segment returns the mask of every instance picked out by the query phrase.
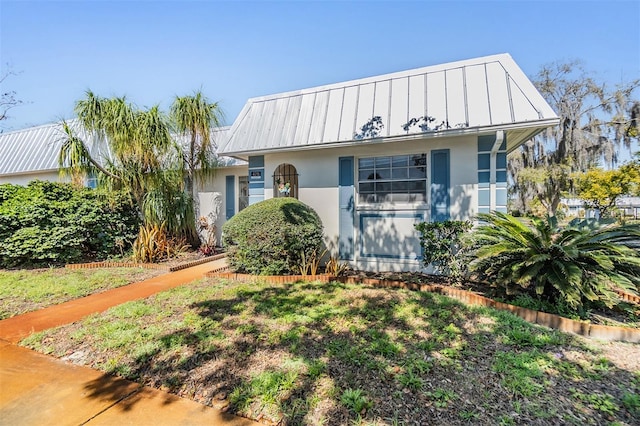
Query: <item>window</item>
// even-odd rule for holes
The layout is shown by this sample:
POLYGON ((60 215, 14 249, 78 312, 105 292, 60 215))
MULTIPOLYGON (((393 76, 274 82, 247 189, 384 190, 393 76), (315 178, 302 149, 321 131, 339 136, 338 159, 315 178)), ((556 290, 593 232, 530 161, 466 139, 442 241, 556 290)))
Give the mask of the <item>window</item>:
POLYGON ((360 202, 370 203, 383 202, 426 202, 427 175, 426 160, 426 154, 416 154, 414 155, 405 155, 381 157, 362 158, 358 159, 358 189, 360 202))
POLYGON ((241 211, 249 205, 249 180, 248 176, 239 176, 238 179, 239 196, 238 203, 238 211, 241 211))
POLYGON ((273 194, 274 198, 281 197, 289 197, 298 198, 298 175, 295 167, 290 164, 281 164, 276 169, 273 176, 273 194))
POLYGON ((98 185, 98 181, 97 176, 93 173, 89 173, 87 176, 86 183, 86 187, 93 189, 96 189, 98 185))

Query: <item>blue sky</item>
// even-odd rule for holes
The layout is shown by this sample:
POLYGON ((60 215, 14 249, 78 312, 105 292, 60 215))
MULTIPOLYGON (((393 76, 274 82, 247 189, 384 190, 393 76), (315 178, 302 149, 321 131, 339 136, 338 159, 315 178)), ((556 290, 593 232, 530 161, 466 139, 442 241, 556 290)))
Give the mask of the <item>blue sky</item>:
POLYGON ((230 125, 248 98, 457 60, 505 52, 510 53, 526 74, 533 77, 544 63, 580 58, 599 78, 612 84, 640 77, 640 1, 418 1, 414 2, 384 1, 279 2, 217 1, 82 1, 0 1, 0 60, 3 72, 8 62, 19 75, 7 78, 1 90, 14 90, 25 104, 10 111, 10 119, 1 125, 4 132, 73 117, 73 105, 89 89, 102 96, 124 96, 140 107, 158 104, 166 110, 175 96, 189 94, 200 88, 211 100, 220 102, 230 125))

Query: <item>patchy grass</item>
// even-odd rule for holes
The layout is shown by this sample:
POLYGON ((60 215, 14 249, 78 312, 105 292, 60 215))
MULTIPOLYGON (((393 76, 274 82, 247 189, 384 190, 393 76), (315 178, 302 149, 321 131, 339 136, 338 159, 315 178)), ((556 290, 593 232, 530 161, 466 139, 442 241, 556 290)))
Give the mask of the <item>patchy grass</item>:
POLYGON ((0 319, 5 319, 17 315, 103 291, 146 279, 165 272, 158 270, 149 270, 138 268, 119 268, 78 270, 52 269, 26 270, 0 270, 0 319))
POLYGON ((269 424, 347 425, 352 424, 400 425, 405 424, 566 424, 587 425, 639 423, 640 347, 632 344, 591 342, 532 325, 508 313, 485 308, 469 308, 453 300, 436 294, 338 284, 302 283, 281 285, 245 284, 210 279, 164 292, 145 300, 127 303, 77 323, 35 335, 23 341, 24 345, 143 383, 269 424))

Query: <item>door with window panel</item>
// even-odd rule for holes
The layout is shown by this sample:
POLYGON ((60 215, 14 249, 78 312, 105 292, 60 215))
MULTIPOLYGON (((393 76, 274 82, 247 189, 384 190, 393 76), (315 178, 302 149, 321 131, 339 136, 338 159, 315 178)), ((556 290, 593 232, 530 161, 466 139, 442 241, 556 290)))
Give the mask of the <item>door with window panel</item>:
POLYGON ((239 176, 238 179, 239 196, 238 203, 238 211, 241 211, 249 205, 249 180, 248 176, 239 176))

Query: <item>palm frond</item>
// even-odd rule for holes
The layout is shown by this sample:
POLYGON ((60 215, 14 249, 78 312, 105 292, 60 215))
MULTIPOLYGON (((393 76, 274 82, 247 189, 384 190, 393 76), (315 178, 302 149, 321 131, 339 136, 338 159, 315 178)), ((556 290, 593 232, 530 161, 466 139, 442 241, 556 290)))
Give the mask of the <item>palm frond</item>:
POLYGON ((514 286, 526 289, 532 285, 537 294, 561 299, 571 306, 578 307, 586 300, 595 300, 600 298, 607 303, 613 303, 614 289, 637 290, 640 285, 640 255, 638 248, 640 237, 640 225, 619 225, 607 222, 599 223, 592 221, 575 221, 563 227, 552 217, 523 220, 501 213, 478 215, 481 225, 475 230, 470 268, 479 276, 493 281, 509 290, 514 286))

